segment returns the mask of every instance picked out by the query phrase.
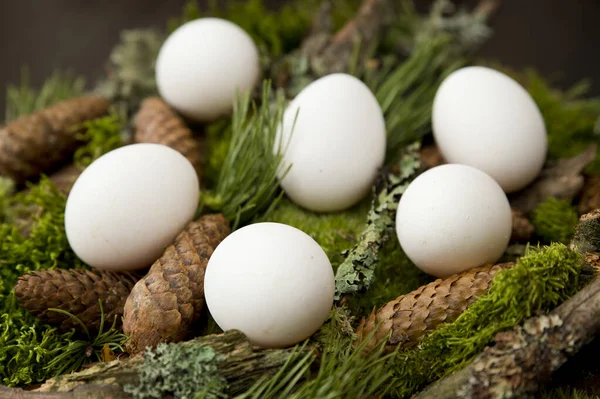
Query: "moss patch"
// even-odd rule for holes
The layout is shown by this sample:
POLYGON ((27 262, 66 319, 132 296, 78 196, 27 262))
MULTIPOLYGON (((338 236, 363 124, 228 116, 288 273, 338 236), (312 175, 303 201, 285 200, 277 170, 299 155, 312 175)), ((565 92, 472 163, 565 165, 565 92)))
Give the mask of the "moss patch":
POLYGON ((366 216, 369 209, 369 201, 366 199, 356 206, 347 211, 335 213, 317 213, 304 210, 286 198, 282 198, 277 207, 263 217, 260 221, 267 222, 276 222, 290 225, 299 229, 311 236, 326 252, 335 270, 344 259, 343 252, 351 248, 356 242, 366 223, 366 216))
POLYGON ((394 375, 393 392, 395 397, 405 398, 410 396, 430 383, 467 365, 492 339, 496 333, 521 323, 525 319, 540 311, 548 311, 554 308, 576 292, 578 288, 579 271, 583 262, 580 254, 569 249, 563 244, 556 243, 547 247, 530 250, 513 268, 499 272, 496 276, 488 292, 482 296, 453 322, 442 326, 426 337, 418 348, 400 352, 393 362, 394 375))
POLYGON ((547 243, 554 242, 569 243, 575 232, 579 219, 577 211, 569 202, 550 197, 539 205, 533 212, 532 223, 538 236, 547 243))

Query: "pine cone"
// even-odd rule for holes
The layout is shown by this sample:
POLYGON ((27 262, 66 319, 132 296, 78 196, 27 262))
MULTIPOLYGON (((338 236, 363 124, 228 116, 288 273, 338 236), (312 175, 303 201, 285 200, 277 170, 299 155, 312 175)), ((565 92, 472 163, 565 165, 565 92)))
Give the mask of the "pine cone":
POLYGON ((135 142, 140 143, 156 143, 171 147, 179 152, 189 160, 200 175, 200 148, 191 131, 184 122, 163 100, 158 97, 150 97, 142 102, 140 109, 135 119, 135 142))
POLYGON ((74 327, 81 332, 81 326, 71 318, 61 313, 47 310, 50 308, 57 308, 68 312, 79 318, 90 331, 98 331, 100 325, 101 313, 98 299, 102 301, 106 329, 111 326, 117 316, 117 326, 121 326, 121 317, 126 299, 138 279, 134 274, 107 271, 72 269, 74 270, 55 269, 34 272, 20 277, 14 289, 15 295, 22 306, 42 322, 57 325, 62 330, 69 330, 74 327))
POLYGON ((58 189, 60 191, 66 195, 68 195, 76 181, 83 171, 84 170, 75 165, 71 164, 62 168, 48 176, 49 179, 58 189))
POLYGON ((385 304, 378 312, 374 310, 368 318, 362 320, 356 332, 360 341, 367 339, 372 335, 371 341, 367 343, 365 349, 369 350, 375 346, 391 332, 385 347, 386 351, 390 352, 400 345, 404 348, 409 348, 418 344, 426 334, 432 331, 440 324, 453 321, 482 294, 486 292, 495 274, 499 271, 513 266, 514 262, 483 266, 443 279, 438 279, 413 291, 385 304))
POLYGON ((511 241, 528 241, 534 233, 534 227, 524 213, 516 209, 512 209, 512 230, 511 241))
POLYGON ((580 214, 584 214, 600 208, 600 176, 590 176, 586 177, 584 185, 582 190, 579 204, 578 209, 580 214))
POLYGON ((204 305, 204 274, 210 257, 217 246, 230 232, 227 221, 222 214, 206 215, 189 224, 184 231, 177 236, 174 243, 166 249, 162 257, 153 264, 147 275, 135 285, 125 304, 123 324, 124 332, 131 337, 127 343, 127 349, 130 354, 141 352, 147 347, 153 347, 162 342, 178 342, 189 336, 192 323, 197 320, 204 305))
POLYGON ((18 118, 0 130, 0 174, 11 178, 18 184, 22 183, 31 178, 37 177, 41 173, 62 161, 78 147, 77 132, 73 127, 85 121, 99 117, 107 112, 110 104, 106 99, 95 96, 84 96, 61 102, 35 113, 18 118))

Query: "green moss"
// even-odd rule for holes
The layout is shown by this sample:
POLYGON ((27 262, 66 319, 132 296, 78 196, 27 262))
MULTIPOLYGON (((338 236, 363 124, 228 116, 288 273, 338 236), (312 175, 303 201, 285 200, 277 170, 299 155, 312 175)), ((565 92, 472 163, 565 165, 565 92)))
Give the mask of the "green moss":
MULTIPOLYGON (((586 149, 590 144, 599 143, 600 137, 597 130, 600 113, 600 97, 590 98, 588 95, 590 87, 589 81, 583 80, 566 90, 562 90, 554 87, 552 82, 533 69, 527 69, 523 71, 515 71, 498 63, 481 61, 480 63, 502 71, 515 79, 526 88, 538 106, 544 119, 548 136, 548 159, 558 159, 572 157, 586 149)), ((586 172, 594 174, 600 174, 600 147, 596 159, 587 167, 586 172)))
POLYGON ((227 382, 219 373, 217 365, 219 357, 212 348, 193 343, 187 344, 169 344, 161 343, 154 349, 148 349, 144 354, 144 361, 138 369, 139 377, 138 384, 124 385, 124 391, 131 394, 138 399, 148 399, 152 398, 159 399, 172 396, 177 399, 191 399, 196 397, 210 399, 226 398, 227 382))
POLYGON ((416 349, 399 352, 392 365, 395 373, 393 393, 395 397, 408 397, 428 384, 465 366, 490 342, 496 333, 519 324, 525 319, 541 311, 544 312, 553 309, 577 291, 579 272, 583 263, 581 254, 570 250, 563 244, 556 243, 547 247, 534 249, 521 258, 513 268, 498 273, 487 293, 481 297, 454 322, 443 325, 425 338, 420 346, 416 349))
POLYGON ((83 133, 77 138, 85 144, 76 150, 73 160, 74 164, 82 168, 89 166, 95 160, 106 153, 124 145, 124 141, 121 135, 124 125, 122 119, 116 114, 111 115, 84 122, 81 126, 83 133))
POLYGON ((36 216, 27 238, 22 236, 16 224, 0 223, 0 312, 2 316, 0 328, 0 376, 3 384, 11 386, 41 382, 66 370, 64 364, 51 364, 52 360, 65 351, 74 342, 72 333, 59 333, 55 329, 41 324, 28 313, 19 306, 11 290, 19 276, 33 270, 56 268, 85 267, 69 247, 64 228, 64 210, 66 199, 52 184, 47 178, 43 177, 37 185, 30 186, 30 190, 21 192, 11 199, 11 213, 18 220, 34 220, 31 214, 34 211, 36 216))
POLYGON ((85 81, 82 77, 76 76, 70 72, 57 70, 50 76, 46 79, 39 89, 34 88, 29 81, 29 75, 28 68, 24 67, 22 73, 21 83, 17 86, 11 84, 7 86, 6 95, 6 100, 5 121, 9 122, 21 116, 29 114, 42 109, 58 102, 83 94, 85 86, 85 81))
POLYGON ((207 187, 214 188, 217 184, 219 173, 225 162, 231 142, 231 124, 229 120, 221 120, 210 125, 206 129, 206 144, 204 170, 205 183, 207 187))
POLYGON ((567 244, 571 239, 575 233, 579 218, 578 214, 574 207, 568 202, 564 200, 559 200, 553 197, 551 197, 538 205, 534 211, 531 221, 535 228, 536 234, 546 242, 559 242, 567 244))
POLYGON ((311 236, 326 252, 335 270, 344 259, 343 252, 352 247, 356 242, 364 226, 370 203, 366 200, 347 211, 334 213, 317 213, 306 210, 296 205, 287 198, 283 198, 274 209, 264 216, 260 221, 276 222, 290 225, 299 229, 311 236))
POLYGON ((590 86, 588 81, 582 81, 566 91, 561 91, 554 88, 534 70, 526 70, 525 75, 526 88, 532 96, 540 109, 545 120, 548 133, 548 155, 554 159, 571 157, 581 152, 590 144, 599 140, 594 131, 600 112, 600 98, 585 98, 590 86))
POLYGON ((9 209, 9 205, 10 199, 14 193, 15 187, 14 183, 11 179, 4 177, 0 176, 0 224, 7 220, 9 209))

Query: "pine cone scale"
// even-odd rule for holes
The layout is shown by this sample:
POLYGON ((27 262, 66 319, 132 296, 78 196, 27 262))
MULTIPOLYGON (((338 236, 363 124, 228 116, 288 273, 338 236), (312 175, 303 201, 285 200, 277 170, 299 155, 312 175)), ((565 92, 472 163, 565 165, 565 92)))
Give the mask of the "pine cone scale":
POLYGON ((192 323, 198 319, 204 305, 204 275, 210 256, 216 247, 229 233, 228 223, 222 215, 206 215, 189 224, 183 232, 178 235, 173 244, 166 249, 162 257, 155 262, 146 276, 135 285, 125 304, 123 328, 130 337, 127 346, 129 353, 137 353, 148 347, 153 347, 162 342, 178 342, 189 336, 192 323), (165 314, 169 315, 166 319, 165 314))
POLYGON ((138 278, 131 274, 96 270, 68 270, 56 269, 33 272, 20 277, 14 289, 15 295, 22 306, 42 322, 58 325, 61 330, 80 329, 80 325, 69 317, 58 312, 47 310, 51 308, 57 308, 68 312, 79 318, 89 330, 94 331, 99 330, 101 315, 98 299, 102 301, 102 306, 107 322, 111 323, 116 315, 119 326, 125 300, 138 278))
POLYGON ((110 105, 106 99, 95 96, 83 96, 64 101, 32 114, 21 117, 11 122, 0 131, 0 173, 11 178, 17 183, 21 183, 38 175, 62 160, 73 152, 78 145, 76 125, 90 119, 94 119, 106 113, 110 105))
POLYGON ((386 351, 393 351, 399 344, 404 348, 409 348, 418 344, 427 333, 433 330, 440 324, 453 321, 481 295, 488 289, 494 276, 498 271, 511 267, 513 262, 479 267, 444 279, 438 279, 410 293, 403 295, 384 305, 377 311, 373 311, 368 318, 362 320, 356 332, 361 342, 373 336, 365 345, 368 350, 384 340, 390 334, 385 347, 386 351))
POLYGON ((135 141, 138 143, 155 143, 164 145, 173 148, 179 152, 189 160, 200 175, 200 148, 191 131, 184 122, 163 100, 158 97, 150 97, 142 102, 140 109, 135 119, 135 141))

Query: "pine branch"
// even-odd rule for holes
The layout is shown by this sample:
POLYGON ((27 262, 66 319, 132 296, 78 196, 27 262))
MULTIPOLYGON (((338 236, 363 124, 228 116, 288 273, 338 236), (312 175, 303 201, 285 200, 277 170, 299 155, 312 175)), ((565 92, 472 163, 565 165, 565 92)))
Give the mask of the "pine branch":
MULTIPOLYGON (((450 399, 524 397, 533 394, 550 381, 552 374, 572 356, 593 340, 596 335, 600 334, 600 279, 595 278, 591 283, 546 315, 530 318, 521 326, 516 326, 511 330, 499 333, 494 337, 495 344, 487 348, 466 367, 431 386, 416 397, 418 399, 450 399)), ((585 259, 597 259, 597 255, 600 250, 600 209, 581 217, 571 248, 586 255, 585 259)))
POLYGON ((232 221, 232 229, 249 222, 272 207, 280 194, 278 172, 281 162, 281 155, 274 152, 277 130, 284 112, 284 103, 281 95, 277 95, 273 105, 270 100, 271 96, 270 82, 264 81, 262 103, 257 106, 248 93, 240 100, 235 103, 230 129, 231 139, 228 152, 220 172, 215 189, 211 192, 205 192, 201 200, 202 204, 214 212, 223 213, 228 220, 232 221))

